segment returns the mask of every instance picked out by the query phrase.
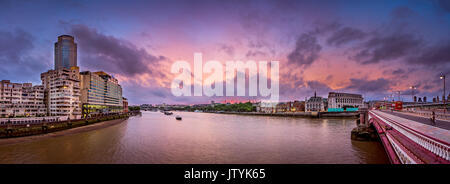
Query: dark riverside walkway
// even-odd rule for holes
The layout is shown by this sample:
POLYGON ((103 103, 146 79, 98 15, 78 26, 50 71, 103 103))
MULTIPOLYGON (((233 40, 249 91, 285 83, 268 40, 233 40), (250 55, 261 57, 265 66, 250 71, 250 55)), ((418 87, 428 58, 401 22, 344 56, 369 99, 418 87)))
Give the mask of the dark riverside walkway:
MULTIPOLYGON (((434 126, 431 121, 430 118, 421 117, 417 116, 409 115, 403 113, 387 111, 382 111, 386 113, 387 113, 400 117, 418 122, 420 123, 429 125, 434 126)), ((450 130, 450 122, 448 122, 440 120, 436 120, 436 124, 435 127, 441 128, 443 129, 450 130)))

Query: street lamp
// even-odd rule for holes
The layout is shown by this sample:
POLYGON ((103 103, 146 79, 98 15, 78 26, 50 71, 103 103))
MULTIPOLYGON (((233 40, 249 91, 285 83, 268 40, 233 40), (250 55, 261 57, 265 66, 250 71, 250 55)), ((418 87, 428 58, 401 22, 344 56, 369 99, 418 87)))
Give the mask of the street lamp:
POLYGON ((410 86, 410 88, 412 91, 412 98, 413 102, 415 102, 414 99, 414 89, 418 89, 417 88, 416 86, 410 86))
POLYGON ((442 78, 443 82, 443 97, 444 111, 446 111, 446 101, 445 97, 446 99, 445 86, 445 76, 443 73, 440 77, 441 80, 442 78))

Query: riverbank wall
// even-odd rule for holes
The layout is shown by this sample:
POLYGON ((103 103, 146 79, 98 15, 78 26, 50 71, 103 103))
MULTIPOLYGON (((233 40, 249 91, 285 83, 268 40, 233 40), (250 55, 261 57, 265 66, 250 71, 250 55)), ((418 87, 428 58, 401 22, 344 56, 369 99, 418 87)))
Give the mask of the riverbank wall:
POLYGON ((268 116, 292 117, 316 118, 355 118, 359 117, 359 113, 357 112, 282 112, 274 113, 254 112, 213 112, 211 113, 226 114, 249 115, 268 116))
POLYGON ((61 131, 70 129, 89 125, 107 121, 114 120, 122 119, 126 119, 131 115, 125 114, 120 115, 115 115, 99 117, 86 119, 68 120, 55 122, 46 122, 29 124, 9 125, 5 125, 0 127, 0 139, 5 138, 21 137, 28 136, 44 134, 61 131))

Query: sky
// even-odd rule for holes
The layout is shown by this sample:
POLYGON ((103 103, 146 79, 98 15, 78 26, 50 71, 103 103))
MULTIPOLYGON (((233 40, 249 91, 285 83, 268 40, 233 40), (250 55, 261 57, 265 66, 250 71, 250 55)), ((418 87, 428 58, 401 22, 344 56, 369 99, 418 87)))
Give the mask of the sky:
MULTIPOLYGON (((443 81, 438 77, 443 74, 450 75, 450 0, 344 0, 295 1, 281 0, 198 1, 144 0, 127 1, 103 0, 76 1, 26 0, 0 0, 0 80, 10 80, 14 82, 31 82, 36 85, 41 84, 40 74, 54 67, 54 43, 59 35, 67 34, 73 35, 78 46, 78 65, 81 71, 105 71, 118 79, 123 89, 123 96, 128 98, 130 104, 188 104, 231 101, 261 100, 263 96, 219 97, 175 97, 170 90, 171 81, 179 74, 171 73, 171 67, 174 62, 183 60, 193 64, 194 53, 203 53, 203 62, 214 60, 224 63, 228 61, 279 61, 279 84, 281 101, 302 100, 313 95, 316 90, 318 96, 327 97, 329 91, 363 94, 365 101, 381 99, 394 94, 395 99, 411 101, 412 92, 409 86, 417 86, 413 93, 420 97, 427 96, 428 101, 443 94, 443 81)), ((448 78, 445 86, 450 86, 448 78)))

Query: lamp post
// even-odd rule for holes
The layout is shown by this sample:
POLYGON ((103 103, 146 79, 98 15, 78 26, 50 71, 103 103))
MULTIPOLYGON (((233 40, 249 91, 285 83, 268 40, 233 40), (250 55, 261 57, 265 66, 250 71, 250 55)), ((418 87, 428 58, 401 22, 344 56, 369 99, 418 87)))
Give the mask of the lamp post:
POLYGON ((446 110, 446 101, 445 96, 446 98, 445 93, 446 95, 445 90, 445 76, 443 73, 440 77, 441 80, 442 78, 443 82, 443 99, 444 109, 444 113, 446 110))
POLYGON ((416 86, 410 86, 410 88, 412 91, 412 99, 415 104, 414 97, 414 89, 418 89, 417 88, 416 86))

